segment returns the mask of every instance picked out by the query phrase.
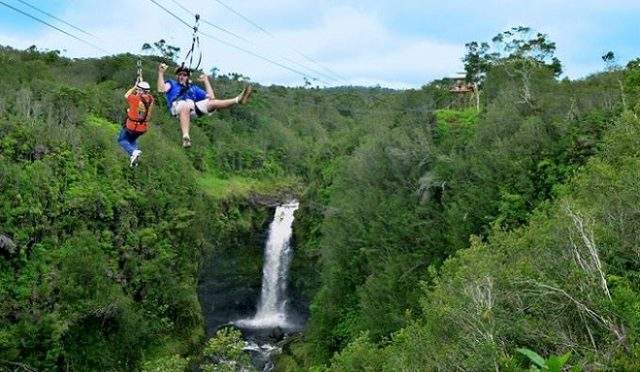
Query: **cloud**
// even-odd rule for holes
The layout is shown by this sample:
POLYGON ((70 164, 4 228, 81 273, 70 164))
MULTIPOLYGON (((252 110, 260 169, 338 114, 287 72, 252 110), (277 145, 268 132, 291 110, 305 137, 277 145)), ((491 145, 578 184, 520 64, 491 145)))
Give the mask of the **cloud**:
MULTIPOLYGON (((333 75, 322 67, 307 60, 302 54, 345 77, 347 81, 339 84, 358 84, 363 82, 408 87, 419 86, 428 80, 460 69, 459 60, 462 54, 462 47, 426 38, 407 39, 387 27, 376 15, 352 6, 324 6, 316 16, 304 18, 302 11, 313 9, 312 1, 275 0, 268 3, 254 3, 249 16, 270 10, 274 14, 279 9, 288 9, 284 13, 299 20, 290 25, 281 21, 279 25, 271 25, 270 31, 276 38, 271 37, 245 23, 221 7, 211 7, 212 1, 193 1, 191 8, 203 10, 211 21, 254 41, 253 45, 248 45, 204 25, 200 27, 205 32, 261 54, 326 81, 333 75), (303 70, 301 65, 312 68, 303 70), (288 60, 278 59, 281 55, 288 60), (297 61, 297 65, 288 61, 297 61)), ((190 45, 190 30, 149 2, 129 2, 115 0, 108 2, 79 2, 59 16, 102 37, 101 47, 113 53, 139 52, 142 44, 164 38, 171 44, 181 46, 185 51, 190 45)), ((298 85, 303 83, 302 77, 202 36, 201 40, 204 53, 204 64, 207 68, 216 66, 224 72, 239 72, 259 82, 298 85)), ((103 54, 46 27, 39 33, 22 37, 15 35, 0 35, 0 43, 13 45, 22 48, 35 44, 43 48, 66 50, 66 55, 73 57, 94 57, 103 54)), ((176 7, 170 8, 190 23, 189 16, 176 7)), ((160 2, 169 7, 169 2, 160 2)))
MULTIPOLYGON (((380 0, 318 1, 314 0, 224 1, 268 30, 272 37, 253 27, 212 0, 177 0, 216 25, 226 28, 252 41, 247 44, 205 25, 200 28, 205 32, 326 81, 334 74, 311 62, 306 57, 318 62, 345 78, 340 84, 361 84, 400 87, 418 87, 430 80, 461 71, 465 41, 488 39, 511 26, 528 25, 548 34, 558 45, 558 53, 570 77, 581 77, 601 67, 600 55, 610 49, 628 60, 639 46, 637 25, 618 21, 640 10, 640 0, 583 1, 540 0, 535 2, 500 0, 445 2, 430 0, 405 0, 396 4, 380 0)), ((184 50, 190 46, 191 31, 148 1, 129 2, 122 0, 101 1, 55 0, 57 9, 66 4, 66 9, 56 15, 102 37, 101 46, 114 54, 124 52, 139 53, 142 44, 163 38, 184 50)), ((238 72, 264 84, 302 85, 303 79, 299 75, 227 46, 217 41, 201 37, 205 71, 216 65, 223 73, 238 72)), ((0 26, 0 43, 25 48, 33 44, 43 48, 66 50, 66 55, 73 57, 94 57, 103 54, 66 36, 25 19, 22 33, 5 31, 12 28, 0 26)), ((167 0, 157 0, 191 23, 193 18, 167 0)))
POLYGON ((288 44, 297 46, 341 75, 346 76, 350 84, 355 84, 360 81, 368 81, 377 77, 380 81, 388 81, 392 80, 402 82, 405 87, 416 87, 436 77, 458 71, 461 67, 460 59, 464 53, 461 45, 450 44, 426 38, 407 38, 392 31, 375 16, 353 7, 338 6, 327 10, 320 21, 315 27, 302 30, 288 30, 279 34, 279 39, 286 40, 288 44))

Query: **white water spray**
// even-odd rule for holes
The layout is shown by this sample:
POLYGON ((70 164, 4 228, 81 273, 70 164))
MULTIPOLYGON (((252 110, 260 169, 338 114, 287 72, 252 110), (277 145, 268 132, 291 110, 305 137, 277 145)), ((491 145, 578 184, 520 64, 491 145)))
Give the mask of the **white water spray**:
POLYGON ((265 260, 263 268, 263 275, 261 296, 257 311, 253 318, 240 320, 234 323, 241 327, 254 328, 287 328, 291 326, 287 319, 286 298, 288 272, 292 257, 290 242, 292 235, 292 226, 294 219, 294 213, 300 205, 296 200, 287 204, 277 207, 273 221, 270 226, 268 238, 265 248, 265 260))

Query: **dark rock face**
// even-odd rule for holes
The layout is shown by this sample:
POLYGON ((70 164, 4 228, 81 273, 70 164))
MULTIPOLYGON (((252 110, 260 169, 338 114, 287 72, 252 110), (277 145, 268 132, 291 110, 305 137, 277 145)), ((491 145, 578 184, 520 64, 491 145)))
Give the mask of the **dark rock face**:
MULTIPOLYGON (((204 318, 207 337, 212 337, 220 328, 228 326, 230 322, 253 317, 256 312, 261 291, 264 254, 264 248, 268 235, 269 226, 272 221, 276 206, 292 199, 288 196, 268 197, 248 199, 245 205, 234 210, 230 215, 241 216, 237 221, 242 223, 226 225, 221 234, 215 233, 216 247, 210 255, 204 259, 200 270, 198 292, 204 318)), ((294 334, 298 334, 305 324, 308 310, 308 304, 295 282, 290 282, 287 297, 292 300, 289 304, 288 320, 297 325, 295 329, 269 328, 239 328, 248 344, 246 350, 251 356, 254 366, 261 371, 271 371, 275 368, 273 361, 282 350, 281 346, 294 334)), ((294 263, 296 259, 295 248, 295 241, 291 241, 294 248, 294 263)))
POLYGON ((259 206, 267 207, 275 209, 278 206, 288 202, 294 199, 300 199, 299 192, 293 190, 289 190, 287 191, 282 191, 278 194, 272 195, 267 195, 255 193, 250 195, 249 199, 252 204, 259 206))
POLYGON ((259 298, 261 287, 260 272, 256 272, 254 265, 249 266, 245 265, 246 261, 240 258, 218 256, 211 259, 203 265, 198 288, 199 295, 205 321, 206 333, 208 337, 212 336, 219 327, 232 321, 254 315, 256 308, 256 299, 259 298))
POLYGON ((239 212, 245 217, 240 220, 245 225, 247 220, 251 221, 251 227, 228 225, 223 235, 217 237, 218 243, 214 251, 205 258, 202 264, 199 277, 198 292, 204 318, 207 337, 211 337, 219 327, 232 321, 252 316, 255 312, 261 289, 262 276, 263 248, 273 212, 270 208, 246 206, 239 212))
POLYGON ((270 336, 271 338, 277 342, 283 341, 285 334, 281 328, 279 327, 275 327, 277 328, 272 329, 270 336))
POLYGON ((5 235, 0 234, 0 253, 1 253, 7 256, 11 256, 15 254, 16 252, 16 246, 14 242, 8 237, 5 235))

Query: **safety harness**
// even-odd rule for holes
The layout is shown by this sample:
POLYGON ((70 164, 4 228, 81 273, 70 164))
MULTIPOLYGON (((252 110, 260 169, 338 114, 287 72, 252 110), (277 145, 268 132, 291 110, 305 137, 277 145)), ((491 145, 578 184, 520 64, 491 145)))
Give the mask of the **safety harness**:
MULTIPOLYGON (((175 101, 182 100, 187 100, 187 94, 190 88, 191 88, 191 85, 188 81, 187 84, 183 86, 181 86, 181 89, 175 100, 175 101)), ((197 116, 200 117, 206 114, 206 113, 201 110, 195 102, 194 103, 194 109, 197 116)))
POLYGON ((148 123, 147 118, 149 114, 149 110, 155 99, 149 94, 136 94, 129 97, 133 97, 132 99, 128 99, 129 105, 129 110, 128 108, 125 124, 126 129, 135 134, 144 134, 148 129, 148 123), (138 110, 141 103, 143 104, 145 109, 142 117, 133 118, 131 113, 138 113, 138 110))
POLYGON ((182 68, 185 68, 187 60, 189 60, 189 65, 188 67, 190 71, 197 70, 200 66, 203 56, 202 51, 200 47, 200 44, 198 32, 200 19, 200 15, 195 13, 195 22, 193 28, 192 44, 190 49, 181 65, 182 68), (193 61, 196 48, 198 51, 199 55, 196 66, 193 68, 193 61))

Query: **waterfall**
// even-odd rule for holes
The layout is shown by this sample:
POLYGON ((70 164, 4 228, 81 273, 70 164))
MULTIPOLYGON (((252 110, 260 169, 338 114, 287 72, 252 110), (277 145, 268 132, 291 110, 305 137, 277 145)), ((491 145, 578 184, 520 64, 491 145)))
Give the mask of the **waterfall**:
POLYGON ((268 237, 265 247, 263 272, 261 296, 258 305, 257 312, 253 318, 239 320, 234 323, 241 327, 256 328, 289 328, 290 324, 287 318, 287 301, 286 297, 288 276, 288 272, 292 257, 290 242, 292 235, 292 226, 294 219, 294 213, 300 205, 296 200, 276 208, 274 219, 270 226, 268 237))

